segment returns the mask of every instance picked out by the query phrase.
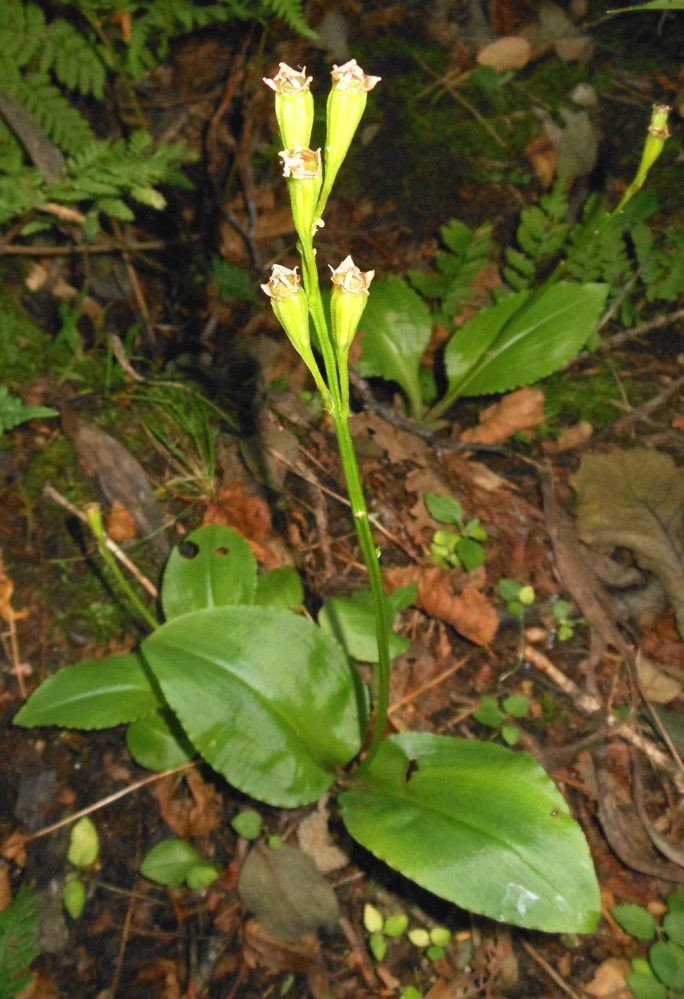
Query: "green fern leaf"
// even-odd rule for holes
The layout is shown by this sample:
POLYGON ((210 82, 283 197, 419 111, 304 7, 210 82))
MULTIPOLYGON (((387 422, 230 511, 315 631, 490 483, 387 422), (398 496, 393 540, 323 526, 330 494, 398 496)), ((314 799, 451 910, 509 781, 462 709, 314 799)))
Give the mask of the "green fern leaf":
POLYGON ((103 99, 106 79, 106 69, 101 57, 99 48, 87 37, 64 19, 58 18, 50 23, 46 32, 40 60, 40 69, 43 74, 52 69, 57 81, 69 89, 77 91, 85 96, 92 95, 99 99, 103 99))
POLYGON ((14 999, 31 981, 31 975, 22 974, 39 953, 38 940, 38 914, 34 895, 23 883, 11 905, 0 913, 0 999, 14 999))

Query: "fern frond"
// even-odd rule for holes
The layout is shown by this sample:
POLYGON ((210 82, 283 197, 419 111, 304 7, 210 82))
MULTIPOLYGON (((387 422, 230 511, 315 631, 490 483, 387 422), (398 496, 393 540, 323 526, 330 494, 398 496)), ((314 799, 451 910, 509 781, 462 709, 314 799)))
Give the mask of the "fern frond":
POLYGON ((317 34, 308 25, 304 16, 302 0, 261 0, 266 11, 277 16, 287 25, 298 34, 311 39, 317 39, 317 34))
POLYGON ((31 981, 31 975, 22 974, 39 953, 38 940, 38 913, 34 895, 26 885, 22 884, 11 905, 0 913, 0 999, 14 999, 31 981))
POLYGON ((37 73, 26 73, 14 85, 5 87, 6 92, 36 117, 48 137, 66 153, 75 152, 93 140, 93 133, 87 121, 60 91, 44 75, 37 73))
POLYGON ((59 18, 51 22, 46 30, 39 63, 40 71, 45 75, 51 69, 57 81, 72 91, 77 91, 85 96, 92 95, 99 99, 103 99, 106 79, 106 69, 99 52, 99 48, 66 20, 59 18))
POLYGON ((23 67, 29 64, 41 44, 45 25, 44 15, 38 6, 32 3, 25 4, 18 0, 4 0, 0 7, 0 51, 5 59, 12 62, 16 67, 23 67))

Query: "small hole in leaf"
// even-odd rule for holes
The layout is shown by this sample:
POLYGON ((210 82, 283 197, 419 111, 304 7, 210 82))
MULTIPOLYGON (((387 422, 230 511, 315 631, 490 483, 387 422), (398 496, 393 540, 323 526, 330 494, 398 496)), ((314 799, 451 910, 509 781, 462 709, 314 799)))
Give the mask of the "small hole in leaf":
POLYGON ((229 550, 226 546, 221 546, 214 550, 214 555, 218 557, 225 557, 229 554, 229 550))
POLYGON ((190 560, 196 558, 199 552, 199 546, 193 542, 189 541, 183 541, 178 547, 179 554, 184 558, 190 560))

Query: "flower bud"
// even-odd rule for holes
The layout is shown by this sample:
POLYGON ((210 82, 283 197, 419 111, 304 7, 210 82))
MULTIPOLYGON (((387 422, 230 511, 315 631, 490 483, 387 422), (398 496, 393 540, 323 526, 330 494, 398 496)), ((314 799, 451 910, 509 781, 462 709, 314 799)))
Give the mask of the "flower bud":
POLYGON ((278 154, 283 161, 283 174, 288 180, 288 188, 290 196, 292 212, 296 230, 302 242, 309 243, 315 231, 316 208, 322 181, 321 151, 307 148, 284 149, 278 154))
POLYGON ((281 62, 279 66, 279 71, 273 79, 264 78, 263 82, 275 92, 275 111, 280 133, 284 147, 288 149, 308 147, 314 119, 314 102, 309 87, 312 77, 307 77, 305 66, 300 72, 281 62))
POLYGON ((319 203, 318 214, 321 215, 340 167, 346 155, 365 108, 368 92, 374 88, 381 78, 365 75, 354 59, 340 67, 334 66, 332 73, 333 85, 327 102, 327 129, 325 153, 325 182, 319 203))
POLYGON ((269 282, 261 285, 262 290, 270 298, 273 311, 296 351, 304 361, 312 375, 327 407, 332 409, 332 400, 312 351, 310 340, 308 300, 296 268, 292 269, 275 263, 272 268, 271 276, 269 282))

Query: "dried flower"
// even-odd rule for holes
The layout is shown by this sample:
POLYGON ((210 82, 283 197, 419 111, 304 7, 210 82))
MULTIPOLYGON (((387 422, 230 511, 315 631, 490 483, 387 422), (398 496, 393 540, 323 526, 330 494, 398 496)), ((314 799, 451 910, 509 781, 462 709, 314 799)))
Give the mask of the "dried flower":
POLYGON ((305 147, 309 145, 314 116, 314 103, 309 87, 312 77, 306 77, 306 69, 296 70, 281 62, 279 66, 279 71, 273 79, 264 78, 264 82, 275 92, 275 111, 283 144, 286 148, 305 147))
POLYGON ((261 285, 262 290, 270 298, 273 311, 293 346, 308 367, 324 400, 324 404, 330 409, 332 405, 330 393, 324 381, 312 350, 310 341, 308 301, 296 267, 291 269, 279 264, 274 264, 268 283, 261 285))
POLYGON ((348 150, 365 108, 368 92, 376 86, 381 78, 365 75, 354 59, 340 67, 334 66, 332 73, 333 85, 327 102, 327 130, 325 152, 325 178, 317 209, 317 215, 322 215, 335 179, 348 150))
POLYGON ((279 155, 283 161, 283 175, 287 177, 293 217, 296 230, 303 244, 310 243, 317 226, 317 214, 316 210, 322 182, 321 151, 298 147, 281 151, 279 155))

